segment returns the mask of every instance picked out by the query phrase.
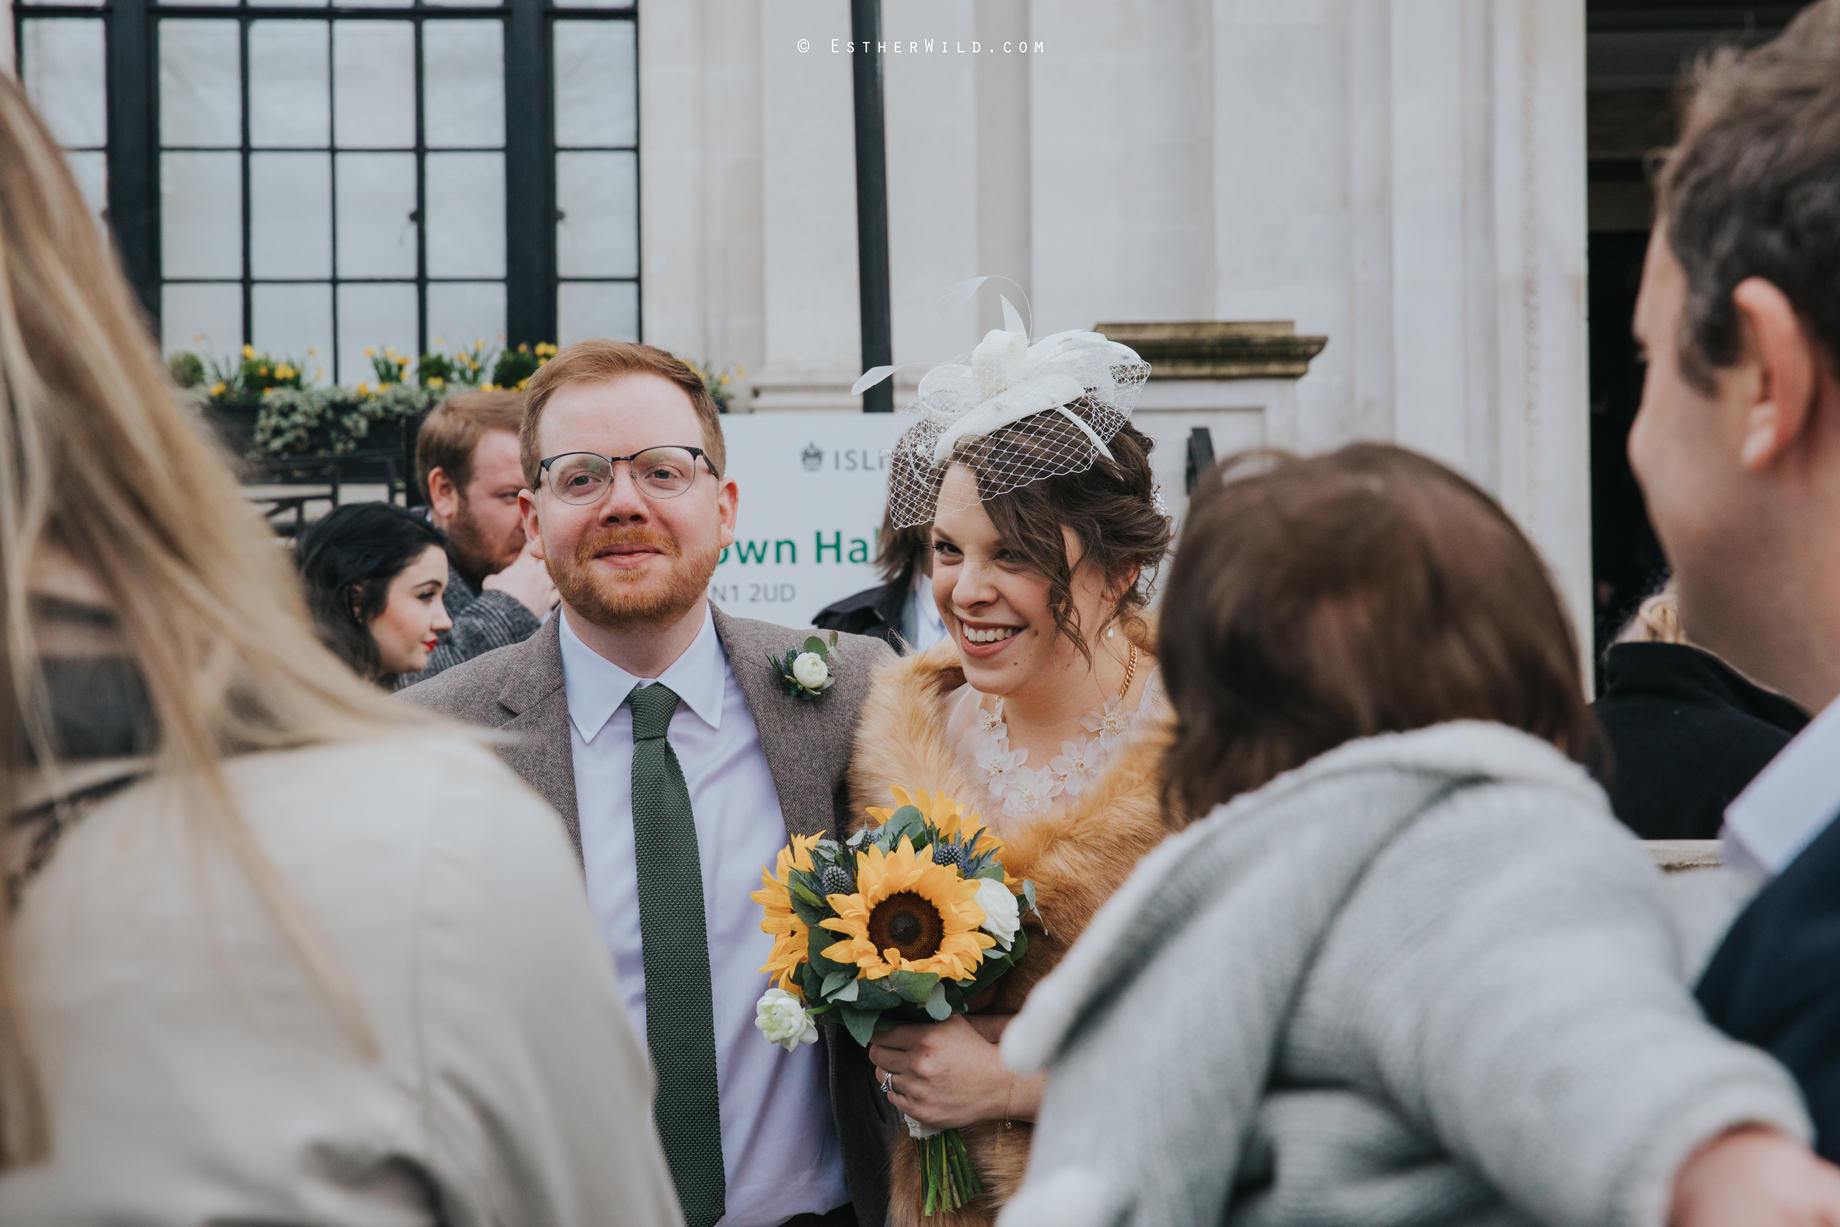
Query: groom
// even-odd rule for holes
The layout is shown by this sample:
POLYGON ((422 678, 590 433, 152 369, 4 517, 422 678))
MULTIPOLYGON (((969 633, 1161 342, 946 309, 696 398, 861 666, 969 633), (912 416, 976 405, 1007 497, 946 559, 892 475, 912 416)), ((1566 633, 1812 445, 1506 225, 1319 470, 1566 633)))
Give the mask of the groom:
POLYGON ((584 864, 588 894, 610 948, 631 1019, 644 1028, 657 1077, 655 1118, 689 1227, 881 1227, 887 1201, 885 1119, 861 1050, 849 1040, 782 1051, 754 1027, 756 1001, 769 982, 758 970, 771 945, 750 895, 790 835, 843 830, 847 818, 845 772, 871 671, 894 655, 878 640, 845 635, 832 686, 813 700, 788 695, 773 664, 808 633, 724 615, 705 596, 721 550, 735 539, 737 484, 726 472, 720 416, 699 375, 664 350, 597 339, 565 348, 530 380, 520 438, 525 531, 562 595, 559 611, 530 640, 483 655, 403 692, 425 708, 517 735, 500 753, 560 814, 584 864))

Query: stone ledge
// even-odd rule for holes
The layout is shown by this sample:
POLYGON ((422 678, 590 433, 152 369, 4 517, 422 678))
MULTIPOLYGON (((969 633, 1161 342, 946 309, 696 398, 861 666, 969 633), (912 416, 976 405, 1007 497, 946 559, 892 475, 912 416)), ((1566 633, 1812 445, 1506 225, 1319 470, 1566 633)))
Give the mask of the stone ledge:
POLYGON ((1211 379, 1298 378, 1307 373, 1311 359, 1327 345, 1328 336, 1296 334, 1293 321, 1194 321, 1150 323, 1104 323, 1093 328, 1113 341, 1130 346, 1151 365, 1150 379, 1211 379))
POLYGON ((1644 848, 1664 872, 1671 873, 1708 868, 1717 868, 1722 864, 1721 843, 1715 840, 1657 840, 1641 841, 1644 848))

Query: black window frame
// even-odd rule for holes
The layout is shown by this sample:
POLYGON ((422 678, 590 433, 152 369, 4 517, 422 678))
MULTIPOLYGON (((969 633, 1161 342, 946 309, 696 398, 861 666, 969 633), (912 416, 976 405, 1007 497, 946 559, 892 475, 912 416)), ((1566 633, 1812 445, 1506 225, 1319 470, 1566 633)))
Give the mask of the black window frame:
MULTIPOLYGON (((427 352, 426 204, 421 41, 426 20, 491 19, 504 22, 506 342, 510 346, 558 341, 557 227, 560 221, 555 174, 553 27, 557 19, 622 21, 632 24, 635 53, 639 38, 636 2, 610 6, 559 6, 544 0, 508 0, 502 5, 435 5, 422 2, 378 7, 267 5, 204 5, 143 0, 109 0, 102 4, 41 3, 14 0, 12 8, 15 57, 24 55, 24 22, 36 18, 102 18, 105 38, 107 215, 127 278, 159 334, 162 283, 157 22, 161 18, 237 19, 241 46, 243 193, 242 344, 251 340, 252 284, 251 270, 248 174, 248 30, 252 20, 413 20, 418 50, 416 61, 417 250, 418 345, 427 352)), ((634 339, 643 341, 643 211, 635 200, 635 275, 568 279, 633 284, 637 303, 634 339)), ((642 168, 635 130, 635 193, 642 190, 642 168)), ((336 263, 326 282, 332 285, 366 280, 338 275, 336 263)), ((635 117, 643 103, 635 81, 635 117)), ((335 292, 333 336, 337 338, 335 292)))

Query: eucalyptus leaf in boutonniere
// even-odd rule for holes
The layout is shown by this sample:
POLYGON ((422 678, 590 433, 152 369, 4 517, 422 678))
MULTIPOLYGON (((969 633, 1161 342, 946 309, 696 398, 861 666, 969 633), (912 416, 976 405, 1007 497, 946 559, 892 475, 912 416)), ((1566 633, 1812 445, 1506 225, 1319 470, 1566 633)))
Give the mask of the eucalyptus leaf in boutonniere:
POLYGON ((805 700, 815 700, 834 683, 842 655, 836 631, 830 631, 828 641, 815 636, 808 638, 801 648, 787 650, 782 657, 768 657, 788 695, 805 700))

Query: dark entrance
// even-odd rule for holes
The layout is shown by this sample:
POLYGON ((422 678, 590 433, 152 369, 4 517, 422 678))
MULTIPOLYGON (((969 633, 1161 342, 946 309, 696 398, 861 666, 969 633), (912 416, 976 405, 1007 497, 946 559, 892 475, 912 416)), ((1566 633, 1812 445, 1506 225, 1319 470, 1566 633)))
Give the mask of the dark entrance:
POLYGON ((1726 41, 1749 45, 1775 36, 1801 5, 1658 2, 1654 0, 1587 0, 1588 309, 1595 648, 1599 657, 1641 599, 1666 582, 1666 563, 1647 519, 1640 491, 1627 462, 1626 441, 1640 398, 1643 377, 1629 330, 1654 206, 1646 175, 1651 156, 1674 140, 1674 92, 1682 70, 1702 51, 1726 41))

